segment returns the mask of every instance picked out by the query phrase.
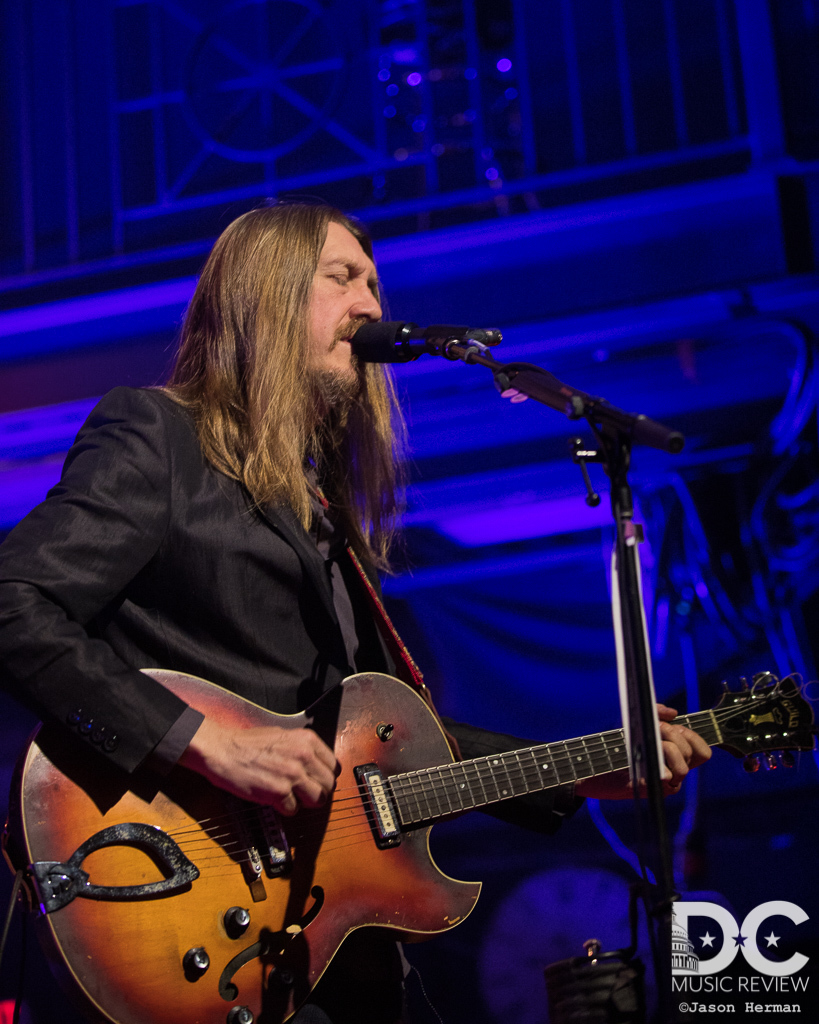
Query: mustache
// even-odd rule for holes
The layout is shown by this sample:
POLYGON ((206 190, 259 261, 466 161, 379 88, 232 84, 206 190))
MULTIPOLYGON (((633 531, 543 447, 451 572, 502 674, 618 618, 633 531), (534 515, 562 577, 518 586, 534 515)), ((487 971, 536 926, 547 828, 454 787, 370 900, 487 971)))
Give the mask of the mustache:
POLYGON ((370 319, 366 317, 358 317, 348 321, 337 328, 331 345, 329 351, 333 351, 341 341, 350 339, 362 325, 370 322, 370 319))

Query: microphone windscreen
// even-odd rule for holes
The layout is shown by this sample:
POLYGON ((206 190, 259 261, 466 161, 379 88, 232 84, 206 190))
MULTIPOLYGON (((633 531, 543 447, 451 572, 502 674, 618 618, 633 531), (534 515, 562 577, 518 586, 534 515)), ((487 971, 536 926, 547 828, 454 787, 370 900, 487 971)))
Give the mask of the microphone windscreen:
POLYGON ((403 348, 398 342, 399 336, 403 337, 403 330, 407 326, 406 322, 379 322, 365 324, 357 330, 350 340, 353 353, 361 360, 365 362, 394 363, 406 362, 418 357, 417 353, 413 353, 403 348))

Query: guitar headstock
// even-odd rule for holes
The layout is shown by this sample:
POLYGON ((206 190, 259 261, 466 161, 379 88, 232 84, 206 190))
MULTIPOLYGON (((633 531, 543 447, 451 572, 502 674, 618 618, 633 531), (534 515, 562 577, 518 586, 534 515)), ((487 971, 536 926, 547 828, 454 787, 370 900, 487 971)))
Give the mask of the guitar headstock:
MULTIPOLYGON (((718 746, 738 757, 745 757, 748 770, 755 771, 761 763, 749 756, 756 754, 771 754, 775 751, 811 751, 814 747, 815 728, 813 709, 802 693, 799 685, 792 675, 780 681, 771 673, 763 672, 754 676, 751 684, 736 692, 726 691, 713 711, 721 736, 718 746)), ((784 753, 784 763, 793 763, 793 758, 784 753)), ((775 766, 770 756, 767 765, 775 766)))

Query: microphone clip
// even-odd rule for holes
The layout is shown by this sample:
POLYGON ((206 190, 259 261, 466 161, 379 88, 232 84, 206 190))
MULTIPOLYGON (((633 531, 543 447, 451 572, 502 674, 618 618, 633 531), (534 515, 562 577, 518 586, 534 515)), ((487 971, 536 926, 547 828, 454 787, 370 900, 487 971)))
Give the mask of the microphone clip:
POLYGON ((580 466, 587 492, 585 500, 588 507, 597 507, 601 501, 601 496, 593 489, 587 466, 587 461, 601 462, 605 460, 599 451, 595 450, 583 449, 583 439, 579 437, 574 437, 569 440, 569 445, 572 452, 573 461, 580 466))

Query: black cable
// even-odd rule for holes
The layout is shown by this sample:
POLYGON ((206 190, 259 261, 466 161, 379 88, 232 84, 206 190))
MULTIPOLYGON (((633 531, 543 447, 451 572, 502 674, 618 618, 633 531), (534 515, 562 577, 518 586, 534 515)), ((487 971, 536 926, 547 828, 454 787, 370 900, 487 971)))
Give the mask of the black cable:
MULTIPOLYGON (((11 923, 19 892, 23 879, 23 873, 22 869, 15 873, 10 899, 4 922, 2 934, 0 938, 0 967, 1 969, 11 923)), ((19 977, 12 1020, 12 1024, 19 1024, 22 999, 23 980, 25 960, 25 935, 21 952, 21 960, 19 977)))
POLYGON ((20 964, 17 989, 12 1020, 12 1024, 19 1024, 22 1002, 22 997, 24 985, 27 953, 27 925, 28 915, 24 914, 22 919, 20 964))
POLYGON ((9 904, 4 923, 2 934, 0 938, 0 967, 2 967, 3 957, 6 945, 8 935, 17 897, 23 878, 23 870, 18 870, 15 875, 9 904))

